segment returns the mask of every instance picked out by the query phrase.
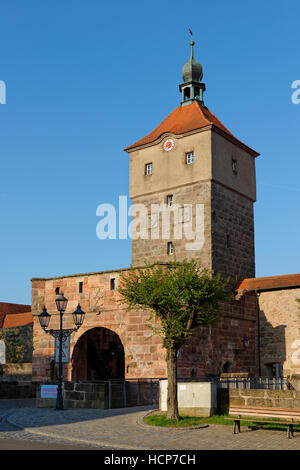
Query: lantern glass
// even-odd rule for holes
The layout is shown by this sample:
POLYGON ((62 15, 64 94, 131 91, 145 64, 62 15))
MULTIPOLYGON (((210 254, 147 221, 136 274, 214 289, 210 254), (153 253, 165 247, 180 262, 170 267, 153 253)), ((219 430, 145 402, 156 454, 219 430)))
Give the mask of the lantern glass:
POLYGON ((65 298, 62 292, 61 292, 59 296, 57 297, 56 302, 57 310, 60 312, 65 312, 67 305, 68 301, 69 300, 65 298))
POLYGON ((42 313, 39 315, 38 316, 40 324, 40 326, 44 329, 46 329, 48 326, 50 321, 51 315, 49 314, 48 313, 45 306, 44 307, 42 313))
POLYGON ((73 312, 73 319, 75 324, 77 328, 81 327, 81 326, 83 323, 85 316, 85 311, 84 313, 81 309, 81 307, 78 303, 77 309, 73 312))

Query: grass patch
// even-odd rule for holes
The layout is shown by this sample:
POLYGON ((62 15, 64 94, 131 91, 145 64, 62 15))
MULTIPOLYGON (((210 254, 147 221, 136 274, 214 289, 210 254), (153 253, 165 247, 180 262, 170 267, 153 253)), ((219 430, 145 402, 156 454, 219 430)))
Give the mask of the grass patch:
MULTIPOLYGON (((154 426, 167 427, 187 427, 208 424, 233 425, 233 420, 224 419, 229 415, 214 415, 210 417, 196 417, 181 415, 179 421, 167 419, 166 414, 158 411, 150 414, 144 417, 143 421, 147 424, 154 426)), ((258 422, 249 417, 249 421, 241 421, 241 426, 263 427, 266 429, 279 429, 286 430, 287 428, 286 424, 276 423, 268 423, 258 422)), ((294 424, 294 431, 300 431, 300 425, 294 424)), ((268 421, 280 421, 277 419, 267 418, 268 421)))

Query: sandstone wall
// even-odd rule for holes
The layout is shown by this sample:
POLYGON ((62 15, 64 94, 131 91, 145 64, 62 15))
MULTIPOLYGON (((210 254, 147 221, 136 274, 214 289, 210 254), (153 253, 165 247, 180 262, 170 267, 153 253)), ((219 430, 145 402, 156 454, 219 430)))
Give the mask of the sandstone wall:
MULTIPOLYGON (((42 330, 37 317, 45 304, 51 316, 50 328, 59 328, 59 315, 55 306, 56 288, 60 289, 69 300, 67 310, 64 316, 64 328, 73 328, 72 314, 79 302, 86 315, 83 326, 71 336, 70 362, 64 368, 64 380, 74 380, 74 369, 82 366, 74 361, 72 363, 74 349, 77 342, 84 333, 94 328, 106 328, 117 334, 123 345, 125 356, 125 378, 161 378, 166 377, 165 351, 160 337, 154 335, 147 325, 148 313, 141 311, 128 311, 125 305, 120 304, 118 290, 110 290, 110 279, 115 278, 117 288, 119 278, 123 270, 107 272, 32 281, 32 311, 34 319, 34 348, 32 376, 34 381, 45 382, 56 379, 53 375, 54 338, 42 330), (79 293, 79 282, 83 282, 83 292, 79 293)), ((219 374, 223 372, 236 372, 255 373, 255 300, 252 295, 248 295, 239 300, 222 305, 223 318, 209 328, 199 328, 195 330, 192 340, 179 352, 178 363, 178 377, 200 377, 219 374), (244 335, 249 339, 249 347, 245 348, 243 344, 244 335)))
MULTIPOLYGON (((172 190, 159 192, 133 199, 133 204, 142 204, 147 208, 148 220, 148 225, 147 238, 132 239, 132 266, 141 266, 146 263, 151 264, 158 262, 168 262, 173 261, 175 257, 177 261, 194 258, 198 259, 203 266, 211 269, 211 221, 210 182, 201 182, 192 185, 174 188, 172 190), (168 195, 173 194, 174 203, 182 207, 186 204, 192 204, 192 212, 186 211, 180 213, 178 223, 174 217, 171 206, 165 211, 170 213, 170 235, 163 239, 163 235, 162 228, 163 220, 161 215, 150 220, 151 210, 151 206, 156 205, 166 204, 168 195), (195 246, 190 249, 186 249, 191 242, 186 236, 184 224, 192 223, 192 229, 194 232, 196 225, 196 204, 204 204, 204 220, 203 239, 204 243, 200 250, 195 246), (172 241, 174 248, 174 255, 168 255, 167 250, 167 242, 172 241), (181 231, 182 237, 180 240, 174 237, 179 237, 174 230, 174 223, 181 231), (157 240, 153 232, 158 230, 157 240)), ((201 225, 203 219, 201 215, 201 225)))
POLYGON ((234 301, 222 304, 221 312, 223 316, 214 324, 208 327, 198 327, 195 331, 189 343, 180 349, 178 360, 178 373, 179 377, 205 377, 220 375, 224 372, 238 373, 247 373, 252 376, 257 374, 256 322, 255 301, 254 295, 248 294, 239 301, 234 301), (249 342, 248 348, 243 345, 245 337, 249 342))
MULTIPOLYGON (((148 316, 147 312, 128 311, 125 305, 120 304, 118 290, 110 290, 110 279, 115 277, 117 286, 121 271, 108 272, 46 280, 32 280, 32 311, 34 319, 34 346, 33 369, 33 380, 40 381, 50 380, 51 365, 54 355, 54 339, 43 331, 39 324, 37 316, 46 304, 48 312, 52 315, 50 328, 59 328, 59 315, 56 309, 55 300, 55 290, 58 286, 69 300, 64 319, 64 328, 74 328, 72 313, 79 303, 86 314, 83 326, 71 336, 71 359, 76 342, 85 332, 93 328, 103 327, 113 331, 118 335, 123 345, 125 353, 125 376, 129 378, 142 377, 164 377, 166 374, 165 353, 161 345, 161 339, 153 334, 146 324, 148 316), (83 293, 79 293, 79 282, 83 282, 83 293)), ((72 380, 72 359, 64 369, 65 379, 72 380)))
POLYGON ((262 293, 259 295, 260 317, 261 355, 262 375, 270 375, 270 365, 274 363, 281 363, 283 375, 291 378, 292 383, 298 387, 300 376, 300 320, 299 316, 300 312, 296 299, 300 297, 300 289, 294 288, 262 293))
POLYGON ((212 268, 214 272, 219 272, 225 276, 229 276, 234 280, 255 277, 254 231, 253 202, 245 197, 215 182, 212 183, 211 197, 212 201, 211 205, 212 215, 212 268))

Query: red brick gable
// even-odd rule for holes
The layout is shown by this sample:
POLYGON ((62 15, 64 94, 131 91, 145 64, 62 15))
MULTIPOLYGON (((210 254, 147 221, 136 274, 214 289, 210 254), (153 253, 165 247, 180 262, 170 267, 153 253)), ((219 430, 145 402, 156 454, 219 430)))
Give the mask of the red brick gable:
POLYGON ((126 151, 130 151, 137 147, 154 142, 164 134, 167 133, 172 133, 176 135, 180 135, 195 130, 212 126, 219 130, 237 143, 248 149, 248 151, 255 156, 259 155, 258 153, 251 149, 234 137, 234 136, 219 120, 208 108, 195 101, 190 104, 185 106, 179 106, 160 124, 149 134, 132 145, 124 149, 126 151))

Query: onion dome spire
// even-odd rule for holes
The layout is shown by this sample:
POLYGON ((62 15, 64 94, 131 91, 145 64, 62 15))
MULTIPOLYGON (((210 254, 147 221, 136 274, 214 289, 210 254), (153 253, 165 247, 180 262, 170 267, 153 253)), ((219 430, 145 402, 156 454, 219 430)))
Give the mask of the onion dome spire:
POLYGON ((195 60, 194 55, 194 47, 195 43, 192 36, 192 32, 190 29, 191 39, 190 43, 191 49, 191 54, 189 60, 183 65, 182 70, 182 76, 184 83, 179 86, 180 90, 182 94, 182 104, 188 104, 195 100, 196 100, 203 104, 203 91, 205 91, 205 84, 201 82, 203 75, 203 69, 201 63, 195 60))

